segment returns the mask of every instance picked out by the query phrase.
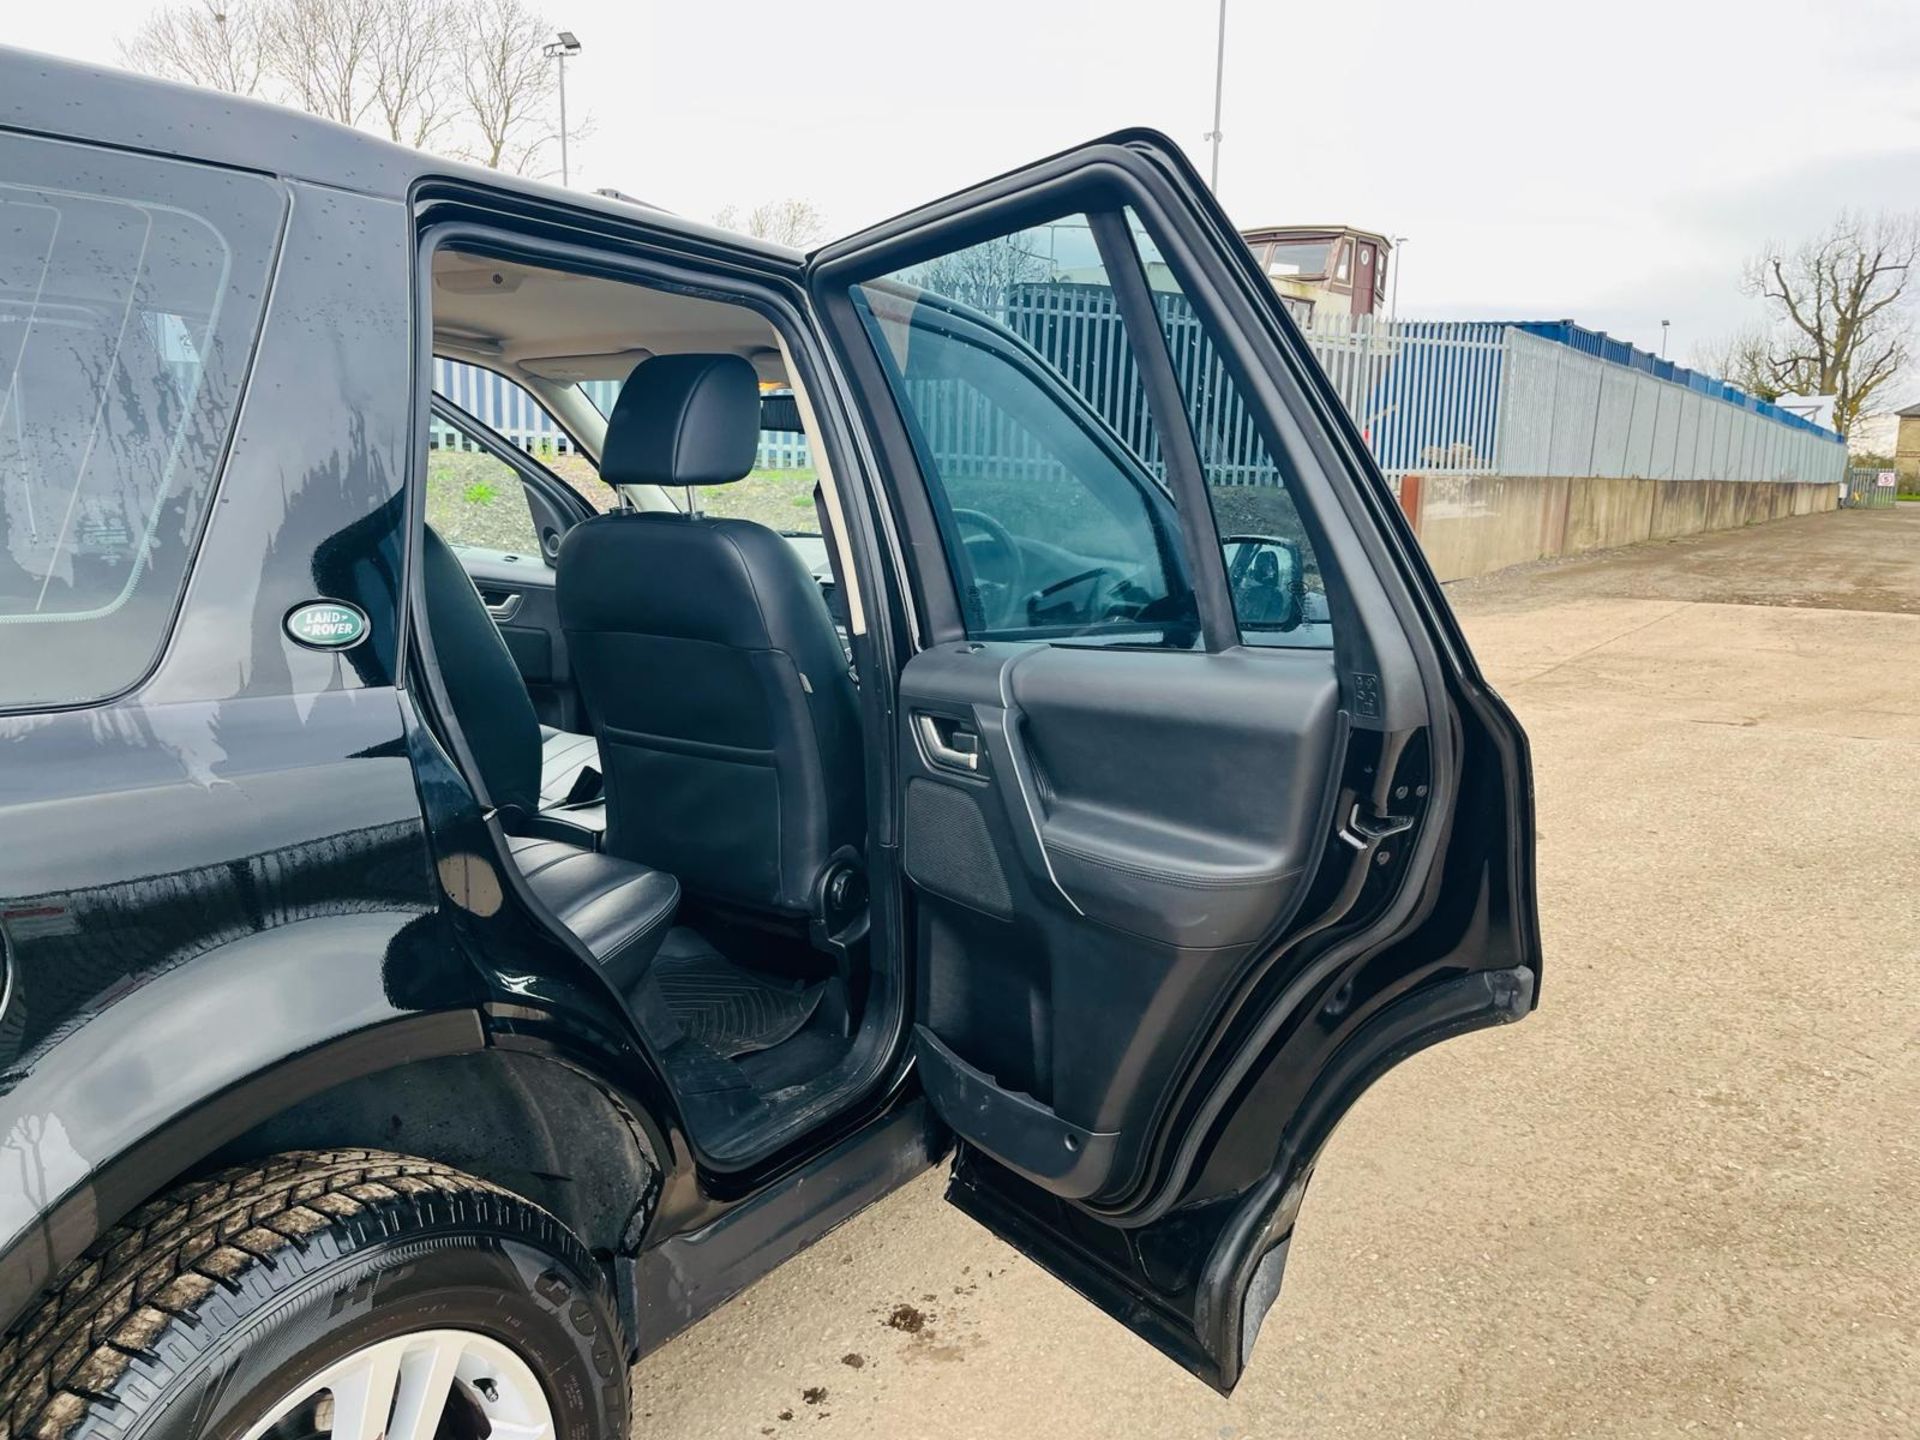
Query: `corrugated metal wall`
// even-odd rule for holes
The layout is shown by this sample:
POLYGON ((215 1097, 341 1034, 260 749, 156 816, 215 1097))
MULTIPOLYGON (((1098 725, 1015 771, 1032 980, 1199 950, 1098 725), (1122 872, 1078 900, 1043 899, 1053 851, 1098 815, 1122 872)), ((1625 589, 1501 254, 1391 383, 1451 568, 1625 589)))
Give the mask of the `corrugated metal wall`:
POLYGON ((1513 327, 1504 327, 1505 357, 1493 473, 1523 476, 1607 476, 1689 480, 1828 481, 1837 485, 1845 470, 1845 445, 1831 432, 1763 413, 1671 380, 1665 380, 1513 327))

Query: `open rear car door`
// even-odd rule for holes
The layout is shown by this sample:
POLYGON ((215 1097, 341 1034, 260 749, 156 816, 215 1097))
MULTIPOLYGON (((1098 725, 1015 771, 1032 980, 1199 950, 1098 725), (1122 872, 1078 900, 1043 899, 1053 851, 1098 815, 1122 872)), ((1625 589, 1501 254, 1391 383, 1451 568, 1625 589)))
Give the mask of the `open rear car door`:
POLYGON ((1387 484, 1232 226, 1171 141, 1132 131, 1062 155, 824 248, 809 261, 809 287, 872 440, 889 536, 909 579, 919 645, 899 676, 897 815, 915 964, 915 1066, 930 1101, 958 1135, 952 1201, 1211 1384, 1231 1390, 1279 1282, 1294 1221, 1315 1157, 1345 1109, 1389 1066, 1437 1040, 1528 1014, 1539 980, 1530 766, 1524 732, 1483 681, 1387 484))

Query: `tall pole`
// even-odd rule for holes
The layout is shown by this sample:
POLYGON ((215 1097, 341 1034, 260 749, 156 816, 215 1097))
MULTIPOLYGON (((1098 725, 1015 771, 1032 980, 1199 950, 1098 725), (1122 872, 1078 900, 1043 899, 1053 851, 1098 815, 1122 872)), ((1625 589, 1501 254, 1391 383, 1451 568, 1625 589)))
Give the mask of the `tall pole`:
POLYGON ((1220 147, 1223 136, 1222 127, 1225 38, 1227 0, 1220 0, 1219 9, 1213 127, 1206 138, 1211 142, 1211 154, 1209 187, 1217 197, 1218 187, 1220 147))
POLYGON ((570 184, 565 74, 567 55, 563 49, 557 57, 559 72, 558 92, 560 125, 560 140, 563 188, 570 184))
POLYGON ((1401 266, 1400 249, 1408 241, 1409 237, 1396 235, 1392 240, 1393 253, 1391 259, 1392 269, 1389 323, 1397 322, 1397 300, 1401 266))
POLYGON ((570 185, 570 172, 566 99, 566 61, 581 50, 580 42, 574 32, 562 30, 542 48, 543 56, 557 61, 561 159, 563 187, 570 185))

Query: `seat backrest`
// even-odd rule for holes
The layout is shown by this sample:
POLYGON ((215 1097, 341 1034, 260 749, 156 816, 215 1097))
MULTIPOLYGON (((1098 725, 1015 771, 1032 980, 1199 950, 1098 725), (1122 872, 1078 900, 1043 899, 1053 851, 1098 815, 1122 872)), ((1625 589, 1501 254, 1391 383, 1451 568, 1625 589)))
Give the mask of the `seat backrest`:
POLYGON ((519 671, 473 583, 454 552, 431 527, 427 527, 421 552, 428 624, 442 682, 491 804, 498 808, 517 807, 530 817, 539 810, 543 744, 538 719, 519 671))
MULTIPOLYGON (((821 589, 795 549, 768 528, 748 521, 645 513, 602 516, 572 528, 562 545, 556 580, 560 617, 606 767, 607 852, 672 872, 688 893, 788 915, 810 914, 821 877, 839 850, 860 847, 864 836, 863 763, 857 700, 821 589)), ((624 386, 609 424, 602 471, 613 484, 714 484, 740 478, 751 469, 758 436, 758 389, 750 365, 733 356, 665 356, 642 362, 624 386)))

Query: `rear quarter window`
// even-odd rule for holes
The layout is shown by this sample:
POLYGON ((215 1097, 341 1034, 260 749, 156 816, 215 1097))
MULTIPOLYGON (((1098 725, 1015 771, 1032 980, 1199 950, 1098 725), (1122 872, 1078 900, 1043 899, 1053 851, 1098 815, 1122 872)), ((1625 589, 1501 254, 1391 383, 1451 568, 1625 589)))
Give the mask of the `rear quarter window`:
POLYGON ((225 455, 287 208, 284 189, 269 179, 48 140, 0 136, 0 710, 87 704, 126 690, 147 675, 165 644, 225 455))

